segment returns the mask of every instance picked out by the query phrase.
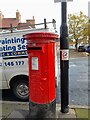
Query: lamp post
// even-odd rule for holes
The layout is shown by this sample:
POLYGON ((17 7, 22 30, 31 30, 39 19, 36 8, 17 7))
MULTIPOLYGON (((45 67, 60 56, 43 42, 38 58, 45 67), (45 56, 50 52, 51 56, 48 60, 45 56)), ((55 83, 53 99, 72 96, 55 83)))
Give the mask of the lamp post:
POLYGON ((69 67, 69 58, 68 60, 69 54, 68 39, 67 40, 68 34, 67 19, 67 2, 61 2, 61 19, 62 17, 61 21, 60 36, 60 65, 61 71, 60 69, 61 79, 61 111, 62 113, 66 113, 69 112, 69 106, 68 108, 69 100, 69 78, 68 76, 69 72, 68 74, 69 69, 68 71, 69 67))
POLYGON ((72 1, 74 0, 54 0, 55 3, 60 2, 61 2, 61 20, 60 35, 60 73, 61 77, 60 75, 61 81, 61 111, 62 113, 66 113, 69 112, 69 105, 68 107, 69 101, 69 75, 68 77, 69 73, 69 51, 68 40, 67 36, 68 38, 68 34, 67 19, 67 2, 72 1))

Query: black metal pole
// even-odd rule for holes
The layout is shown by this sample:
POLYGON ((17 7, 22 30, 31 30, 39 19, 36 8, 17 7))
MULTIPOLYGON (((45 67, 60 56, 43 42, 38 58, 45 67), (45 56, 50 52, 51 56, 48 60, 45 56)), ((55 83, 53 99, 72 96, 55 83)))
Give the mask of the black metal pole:
MULTIPOLYGON (((90 31, 89 33, 90 29, 90 19, 89 17, 88 28, 88 38, 89 36, 88 40, 89 38, 88 43, 90 47, 90 31)), ((90 53, 89 52, 89 54, 90 54, 90 53)))
POLYGON ((47 26, 46 19, 44 19, 44 27, 46 30, 47 26))
POLYGON ((13 33, 13 28, 11 23, 10 26, 11 33, 13 33))
POLYGON ((68 76, 69 72, 69 57, 68 59, 69 55, 69 49, 68 44, 68 40, 67 36, 68 38, 68 34, 67 19, 67 2, 61 2, 61 16, 62 20, 61 21, 60 36, 60 67, 61 71, 60 69, 61 81, 61 111, 62 113, 66 113, 69 112, 69 106, 68 108, 69 100, 69 80, 68 76))

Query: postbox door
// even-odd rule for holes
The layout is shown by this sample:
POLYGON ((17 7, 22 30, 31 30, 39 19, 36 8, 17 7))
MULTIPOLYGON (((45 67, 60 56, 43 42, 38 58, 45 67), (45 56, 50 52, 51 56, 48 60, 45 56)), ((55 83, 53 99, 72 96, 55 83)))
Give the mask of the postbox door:
POLYGON ((30 93, 30 100, 34 102, 42 104, 50 102, 49 101, 49 88, 48 73, 48 63, 47 59, 48 61, 47 54, 47 48, 46 50, 44 45, 44 51, 40 50, 34 51, 36 50, 31 50, 29 55, 30 59, 29 58, 30 62, 29 60, 30 66, 30 78, 29 87, 31 92, 30 93))

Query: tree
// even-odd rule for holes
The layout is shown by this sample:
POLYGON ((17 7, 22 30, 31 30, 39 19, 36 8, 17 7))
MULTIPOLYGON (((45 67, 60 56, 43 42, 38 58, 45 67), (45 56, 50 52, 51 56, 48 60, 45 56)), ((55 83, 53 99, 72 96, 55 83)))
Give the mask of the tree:
POLYGON ((88 30, 88 17, 87 16, 82 13, 84 12, 80 12, 79 15, 75 14, 69 14, 68 17, 69 33, 69 38, 71 41, 75 40, 75 43, 76 49, 77 51, 77 47, 78 43, 84 42, 85 44, 87 42, 88 30))

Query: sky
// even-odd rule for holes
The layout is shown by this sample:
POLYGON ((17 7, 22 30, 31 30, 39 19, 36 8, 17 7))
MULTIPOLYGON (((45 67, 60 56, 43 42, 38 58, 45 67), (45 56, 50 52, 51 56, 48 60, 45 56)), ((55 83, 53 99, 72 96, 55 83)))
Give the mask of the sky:
MULTIPOLYGON (((59 32, 61 21, 61 5, 60 1, 59 3, 54 3, 54 0, 0 0, 0 10, 4 15, 4 17, 9 18, 13 18, 13 17, 15 18, 16 17, 15 12, 16 14, 16 10, 20 10, 19 11, 21 14, 21 21, 24 22, 25 22, 26 19, 32 19, 33 15, 35 18, 36 23, 41 23, 45 20, 43 19, 46 18, 47 22, 52 21, 52 19, 55 19, 57 24, 56 23, 56 28, 58 32, 59 32)), ((73 0, 73 2, 68 2, 67 7, 67 14, 74 13, 79 13, 81 11, 86 15, 88 16, 88 3, 90 0, 73 0)))

